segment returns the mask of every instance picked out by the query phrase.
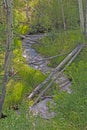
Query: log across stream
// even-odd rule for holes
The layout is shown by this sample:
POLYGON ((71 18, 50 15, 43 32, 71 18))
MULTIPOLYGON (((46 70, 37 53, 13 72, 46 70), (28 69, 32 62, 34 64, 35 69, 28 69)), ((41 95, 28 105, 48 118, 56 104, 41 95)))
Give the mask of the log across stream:
MULTIPOLYGON (((45 58, 40 55, 40 53, 39 55, 33 47, 32 49, 32 44, 36 44, 39 40, 40 39, 44 37, 43 33, 38 35, 30 35, 24 36, 22 47, 23 47, 23 57, 26 58, 27 63, 32 67, 35 69, 39 70, 43 73, 45 74, 46 73, 50 72, 50 73, 47 79, 38 86, 35 89, 29 96, 28 98, 30 99, 34 97, 34 95, 38 94, 37 93, 37 90, 39 90, 51 79, 53 80, 48 84, 47 88, 44 89, 39 95, 35 101, 33 105, 30 109, 33 113, 36 113, 42 115, 42 117, 47 119, 48 118, 54 117, 54 112, 52 113, 48 113, 48 109, 46 105, 46 102, 52 101, 53 103, 52 99, 48 98, 46 98, 42 101, 38 103, 39 99, 42 97, 45 92, 52 84, 54 82, 59 85, 60 90, 65 91, 67 91, 70 95, 71 91, 70 86, 71 86, 71 82, 68 78, 63 72, 65 69, 64 65, 65 66, 69 66, 71 63, 79 53, 82 49, 84 45, 85 44, 81 44, 76 47, 71 53, 67 55, 65 59, 55 68, 48 67, 47 65, 49 61, 47 60, 50 58, 45 58), (46 109, 43 109, 44 108, 46 109)), ((54 55, 53 57, 55 57, 54 55)))

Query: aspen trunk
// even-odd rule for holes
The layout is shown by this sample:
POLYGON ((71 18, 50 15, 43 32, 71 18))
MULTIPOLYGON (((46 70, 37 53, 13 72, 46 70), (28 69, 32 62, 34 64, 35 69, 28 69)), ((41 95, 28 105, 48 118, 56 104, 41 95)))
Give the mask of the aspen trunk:
POLYGON ((11 0, 7 0, 3 1, 5 2, 3 7, 4 9, 4 10, 6 17, 6 50, 4 64, 4 75, 2 83, 2 94, 0 100, 0 118, 1 116, 1 115, 3 107, 5 97, 6 93, 6 86, 8 78, 8 74, 11 68, 11 63, 12 53, 11 46, 12 48, 13 38, 13 31, 12 33, 13 28, 12 30, 13 25, 12 20, 13 22, 12 17, 12 7, 13 1, 11 0))
POLYGON ((83 7, 82 0, 78 0, 79 11, 80 23, 80 27, 83 34, 84 32, 84 20, 83 7))
POLYGON ((66 23, 65 19, 64 8, 63 1, 61 0, 61 4, 62 16, 63 23, 64 31, 66 31, 66 23))
POLYGON ((85 35, 87 39, 87 0, 86 1, 86 6, 85 19, 86 19, 85 24, 85 35))
POLYGON ((29 1, 27 0, 25 0, 26 4, 26 14, 27 22, 31 21, 30 20, 29 15, 29 1))

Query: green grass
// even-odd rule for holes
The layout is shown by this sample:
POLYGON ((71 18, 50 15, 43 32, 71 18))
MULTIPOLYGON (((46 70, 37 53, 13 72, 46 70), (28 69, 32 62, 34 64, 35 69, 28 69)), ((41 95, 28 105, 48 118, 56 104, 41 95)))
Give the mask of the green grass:
MULTIPOLYGON (((67 72, 72 78, 73 79, 72 84, 72 94, 68 95, 63 93, 59 94, 56 98, 57 106, 58 113, 57 111, 58 115, 57 116, 58 119, 63 118, 64 122, 67 122, 71 127, 74 126, 78 129, 75 130, 86 130, 87 118, 87 107, 86 109, 87 103, 87 87, 86 83, 87 79, 87 62, 80 61, 77 66, 74 62, 68 69, 67 72)), ((71 129, 73 130, 73 128, 71 129)))
MULTIPOLYGON (((66 31, 66 33, 62 32, 58 33, 51 33, 46 37, 45 37, 41 40, 41 44, 38 44, 34 45, 34 47, 37 51, 38 52, 45 57, 53 56, 63 54, 67 54, 80 43, 84 43, 85 42, 84 37, 79 30, 68 30, 70 31, 66 31)), ((59 62, 60 64, 61 59, 62 61, 66 55, 64 56, 60 56, 56 58, 51 60, 49 66, 53 66, 55 67, 59 62)))
MULTIPOLYGON (((26 95, 28 94, 39 84, 46 78, 40 71, 37 71, 28 66, 29 65, 24 64, 24 60, 22 57, 21 42, 16 41, 14 53, 14 69, 18 72, 16 76, 11 80, 10 81, 7 86, 7 90, 4 107, 3 113, 7 114, 7 118, 3 119, 0 120, 0 130, 52 130, 86 130, 87 124, 87 107, 86 109, 87 103, 87 74, 87 48, 84 48, 82 51, 71 65, 65 72, 68 76, 72 78, 72 85, 71 90, 72 88, 72 94, 68 95, 65 91, 60 93, 58 87, 54 84, 51 90, 50 90, 46 93, 50 93, 54 94, 54 99, 57 105, 53 108, 56 113, 56 115, 54 119, 46 120, 42 119, 39 117, 33 117, 31 113, 28 112, 30 104, 32 104, 32 101, 27 100, 26 95), (21 114, 19 115, 14 111, 10 109, 11 110, 7 109, 11 106, 16 105, 16 103, 19 107, 19 110, 21 114)), ((50 33, 49 36, 41 40, 41 44, 40 45, 36 45, 34 46, 37 51, 42 55, 46 57, 60 54, 65 53, 69 53, 77 44, 86 42, 83 36, 80 32, 79 30, 75 31, 68 31, 64 34, 63 32, 54 34, 55 33, 50 33)), ((62 56, 51 60, 49 65, 54 67, 66 56, 62 56)))
POLYGON ((39 70, 36 70, 32 68, 25 63, 25 59, 23 59, 22 55, 22 51, 21 44, 22 44, 20 40, 18 39, 13 40, 15 41, 14 43, 14 47, 13 64, 14 72, 18 73, 11 79, 10 80, 7 85, 6 92, 6 96, 5 100, 4 107, 8 107, 7 108, 11 106, 13 106, 22 102, 23 98, 27 96, 32 90, 46 78, 46 76, 42 74, 39 70))
MULTIPOLYGON (((69 66, 65 72, 68 76, 72 78, 72 85, 71 90, 72 88, 72 94, 69 95, 64 92, 60 93, 55 90, 55 99, 57 104, 55 110, 57 114, 54 120, 53 121, 55 125, 53 128, 53 130, 57 129, 60 130, 86 130, 87 118, 87 108, 86 110, 87 102, 87 82, 87 47, 84 47, 84 48, 77 57, 70 67, 69 66)), ((42 40, 42 44, 39 46, 40 45, 35 45, 35 47, 40 54, 43 55, 48 56, 52 56, 58 54, 69 52, 78 44, 81 43, 86 43, 86 42, 82 34, 78 31, 69 31, 65 33, 67 34, 61 33, 57 34, 57 36, 51 37, 50 36, 45 38, 42 40)), ((50 64, 52 65, 50 66, 55 66, 65 57, 63 56, 64 57, 59 57, 57 58, 52 60, 50 64)))
MULTIPOLYGON (((87 58, 86 51, 87 53, 87 48, 84 48, 83 50, 71 65, 65 72, 68 76, 72 78, 72 85, 71 90, 72 88, 72 94, 70 94, 70 95, 65 92, 59 93, 59 89, 58 92, 56 87, 55 89, 55 84, 52 92, 55 92, 54 93, 54 99, 57 105, 53 108, 56 113, 56 115, 54 119, 46 120, 42 119, 39 117, 33 117, 28 111, 29 106, 33 102, 28 101, 25 97, 26 94, 33 90, 33 88, 43 81, 46 77, 40 73, 41 72, 28 67, 27 65, 19 64, 17 65, 18 69, 20 65, 20 69, 17 70, 20 78, 21 76, 21 78, 20 82, 19 80, 14 83, 14 81, 10 81, 7 88, 6 103, 10 105, 17 104, 19 105, 19 109, 21 113, 20 115, 17 115, 15 111, 11 110, 9 110, 4 107, 5 108, 3 112, 7 114, 7 118, 0 120, 0 129, 3 130, 35 130, 82 130, 86 130, 87 118, 87 107, 86 109, 87 103, 87 82, 87 62, 87 58)), ((59 41, 65 40, 62 38, 58 40, 58 37, 56 40, 55 45, 58 46, 57 50, 63 49, 63 52, 71 51, 78 43, 84 42, 84 38, 77 33, 73 32, 71 33, 73 34, 67 33, 69 34, 61 34, 65 37, 66 41, 68 39, 69 41, 64 42, 64 45, 62 42, 62 49, 60 45, 59 47, 60 42, 59 41), (66 35, 72 35, 72 39, 66 35), (78 42, 75 41, 77 40, 78 42)), ((55 50, 57 49, 49 42, 49 46, 53 47, 53 49, 54 55, 58 54, 55 50)), ((45 51, 44 48, 46 47, 46 43, 43 43, 43 48, 41 45, 42 50, 38 50, 39 52, 43 50, 45 51)), ((52 52, 47 52, 45 56, 52 56, 52 52)), ((52 93, 49 89, 48 93, 52 93)), ((40 53, 44 55, 45 52, 40 53)), ((53 67, 53 63, 51 61, 51 63, 53 67)), ((36 47, 38 49, 39 47, 40 46, 36 47)), ((59 59, 62 60, 62 59, 63 58, 59 59)), ((48 41, 47 44, 48 46, 48 41)))
POLYGON ((10 80, 7 86, 7 91, 5 101, 5 107, 9 107, 9 106, 21 103, 21 102, 26 95, 27 95, 39 84, 46 78, 40 71, 37 71, 31 68, 27 65, 23 65, 22 63, 22 65, 18 71, 18 73, 17 77, 14 77, 14 79, 10 80))

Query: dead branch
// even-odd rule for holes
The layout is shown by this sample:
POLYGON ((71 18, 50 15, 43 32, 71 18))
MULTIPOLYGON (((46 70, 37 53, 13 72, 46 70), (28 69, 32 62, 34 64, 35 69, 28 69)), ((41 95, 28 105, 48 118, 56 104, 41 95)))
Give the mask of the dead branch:
POLYGON ((13 76, 16 76, 18 72, 17 71, 13 73, 12 73, 11 77, 10 75, 7 81, 7 83, 13 78, 15 77, 13 76))
POLYGON ((42 61, 49 60, 62 56, 66 55, 67 54, 69 53, 64 53, 62 54, 61 54, 49 57, 41 59, 42 60, 33 61, 35 62, 31 62, 28 64, 37 64, 37 63, 42 61))

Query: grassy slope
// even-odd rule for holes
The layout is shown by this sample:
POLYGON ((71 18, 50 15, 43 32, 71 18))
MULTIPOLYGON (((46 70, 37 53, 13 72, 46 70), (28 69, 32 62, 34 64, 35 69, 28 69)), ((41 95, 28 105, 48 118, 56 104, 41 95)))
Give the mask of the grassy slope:
MULTIPOLYGON (((87 81, 87 48, 85 48, 75 60, 73 64, 69 67, 68 67, 66 71, 67 75, 73 79, 72 84, 72 89, 73 93, 70 95, 64 92, 60 93, 59 92, 57 88, 56 87, 54 91, 55 95, 56 106, 54 109, 56 112, 56 117, 53 119, 49 121, 50 120, 44 120, 38 117, 33 117, 27 112, 26 111, 32 102, 26 100, 25 95, 28 93, 36 86, 45 79, 45 76, 43 75, 38 71, 36 71, 23 64, 23 60, 21 56, 22 54, 20 51, 21 48, 17 45, 17 49, 15 51, 14 68, 16 68, 18 72, 18 78, 21 78, 21 80, 17 79, 17 77, 10 81, 7 87, 7 93, 5 103, 4 112, 8 117, 5 119, 0 120, 0 130, 52 130, 86 130, 87 125, 87 107, 86 109, 87 103, 87 91, 86 93, 87 87, 86 83, 87 81), (20 109, 21 114, 17 115, 13 110, 9 110, 6 108, 14 104, 18 104, 20 109)), ((85 42, 84 38, 80 32, 79 30, 70 30, 66 32, 66 34, 62 32, 54 34, 52 31, 49 35, 49 36, 41 40, 42 44, 38 46, 38 45, 34 46, 40 54, 45 56, 46 57, 55 55, 63 53, 67 53, 71 51, 76 45, 80 43, 85 42)), ((66 56, 62 56, 51 60, 49 65, 54 67, 66 56)), ((24 29, 21 25, 15 30, 24 34, 27 29, 26 25, 25 24, 24 29)), ((17 16, 16 19, 21 20, 20 17, 16 11, 17 16)), ((24 19, 24 13, 21 17, 24 19)), ((0 63, 0 68, 2 65, 2 63, 0 63)), ((4 56, 0 54, 1 58, 2 57, 4 56)), ((74 11, 73 10, 73 14, 75 14, 74 11)), ((3 29, 4 28, 2 28, 1 33, 3 29)), ((17 40, 17 44, 19 44, 18 42, 17 40)), ((43 19, 46 21, 48 20, 43 19)), ((74 22, 73 23, 75 26, 74 22)))
MULTIPOLYGON (((74 92, 70 95, 64 92, 60 93, 57 91, 55 91, 55 96, 56 106, 54 109, 56 112, 56 117, 53 119, 49 121, 44 120, 37 117, 33 117, 28 113, 26 113, 27 108, 28 109, 30 102, 26 101, 25 103, 25 99, 19 107, 20 109, 21 115, 18 115, 13 111, 6 110, 5 113, 7 113, 8 117, 8 118, 1 120, 0 121, 0 129, 5 130, 5 129, 10 130, 23 130, 21 129, 29 130, 33 130, 35 127, 35 130, 40 130, 38 129, 45 130, 85 130, 86 128, 87 114, 86 104, 87 106, 87 101, 86 97, 87 93, 86 91, 87 87, 86 83, 87 79, 87 60, 86 62, 87 57, 86 52, 87 52, 87 48, 84 48, 84 49, 80 54, 75 60, 70 67, 68 67, 65 73, 67 73, 73 79, 72 84, 72 90, 74 92)), ((80 31, 70 31, 65 34, 62 33, 58 35, 52 39, 51 40, 52 37, 47 38, 43 39, 43 46, 35 46, 35 47, 41 54, 46 56, 50 56, 58 54, 65 52, 70 52, 76 45, 77 44, 85 41, 83 37, 79 32, 80 31), (52 42, 49 41, 52 40, 52 42), (54 41, 55 39, 55 43, 54 41), (47 47, 47 51, 46 49, 47 47)), ((25 71, 20 71, 27 67, 28 66, 24 66, 23 68, 22 66, 19 72, 23 78, 24 81, 22 82, 26 81, 32 88, 32 84, 31 80, 29 80, 34 74, 35 72, 35 76, 33 78, 35 82, 43 80, 43 78, 39 79, 38 80, 39 77, 37 76, 39 73, 27 68, 25 71)), ((51 66, 55 66, 54 65, 56 61, 56 65, 65 57, 61 57, 51 61, 51 66)), ((27 91, 31 91, 29 90, 27 89, 27 91)))

